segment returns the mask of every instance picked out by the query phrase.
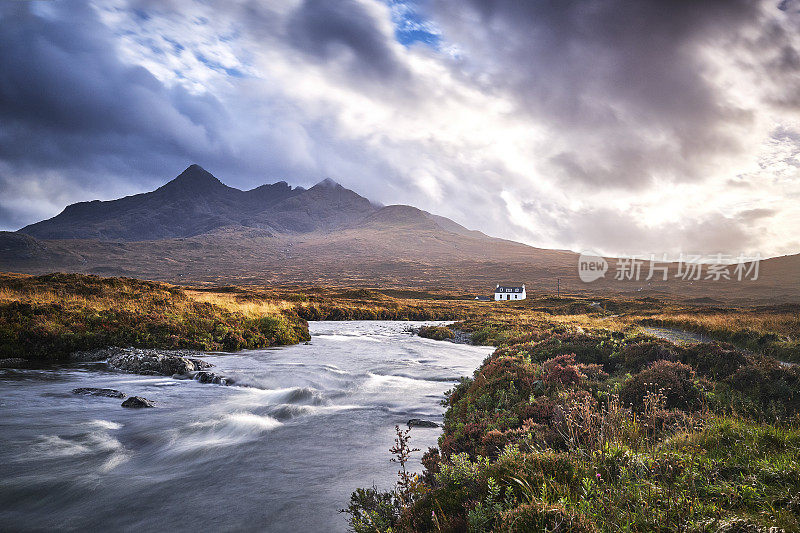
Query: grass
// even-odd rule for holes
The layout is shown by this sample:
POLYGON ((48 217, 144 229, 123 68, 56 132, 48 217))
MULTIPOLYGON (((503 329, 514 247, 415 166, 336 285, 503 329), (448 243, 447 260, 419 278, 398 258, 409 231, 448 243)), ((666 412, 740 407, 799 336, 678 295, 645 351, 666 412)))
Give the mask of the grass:
POLYGON ((2 274, 0 278, 0 358, 21 358, 45 361, 64 361, 73 351, 115 346, 133 346, 147 348, 187 348, 205 350, 234 350, 296 343, 309 338, 306 321, 277 305, 238 304, 221 298, 217 301, 198 298, 181 288, 164 284, 123 278, 105 278, 73 274, 57 274, 34 276, 2 274))

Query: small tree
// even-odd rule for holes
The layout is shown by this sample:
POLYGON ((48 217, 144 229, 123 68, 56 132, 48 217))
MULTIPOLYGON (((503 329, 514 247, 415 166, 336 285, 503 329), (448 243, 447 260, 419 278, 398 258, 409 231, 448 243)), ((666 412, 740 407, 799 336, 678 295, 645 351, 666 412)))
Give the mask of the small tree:
POLYGON ((416 448, 412 448, 409 443, 410 439, 410 428, 402 431, 397 424, 395 427, 396 434, 394 446, 389 450, 394 456, 390 461, 401 464, 398 473, 397 491, 404 506, 410 505, 411 501, 412 491, 417 482, 416 475, 409 473, 406 465, 410 458, 411 454, 420 450, 416 448))
POLYGON ((350 515, 349 521, 351 530, 357 533, 384 533, 392 531, 400 519, 403 510, 413 504, 413 495, 419 482, 416 474, 410 473, 407 466, 411 454, 421 450, 410 447, 410 428, 403 431, 396 424, 395 428, 396 434, 394 445, 389 450, 393 455, 390 461, 401 464, 395 490, 381 491, 374 487, 366 489, 357 489, 351 496, 350 504, 347 508, 339 511, 350 515))

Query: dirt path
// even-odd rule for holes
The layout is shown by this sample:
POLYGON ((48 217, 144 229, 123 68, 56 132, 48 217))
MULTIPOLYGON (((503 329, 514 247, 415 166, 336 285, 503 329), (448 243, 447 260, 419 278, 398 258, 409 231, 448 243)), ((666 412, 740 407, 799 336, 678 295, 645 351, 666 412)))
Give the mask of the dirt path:
MULTIPOLYGON (((689 344, 705 342, 710 342, 714 339, 706 335, 677 329, 660 327, 649 327, 639 326, 644 332, 655 337, 667 340, 676 344, 689 344)), ((779 363, 784 366, 794 366, 798 364, 796 363, 778 360, 779 363)))

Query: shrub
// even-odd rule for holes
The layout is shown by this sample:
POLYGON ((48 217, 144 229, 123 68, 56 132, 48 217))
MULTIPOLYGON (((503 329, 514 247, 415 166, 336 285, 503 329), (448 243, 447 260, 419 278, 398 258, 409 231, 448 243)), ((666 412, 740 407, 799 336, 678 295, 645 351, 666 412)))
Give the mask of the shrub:
POLYGON ((605 371, 612 371, 616 364, 615 355, 619 345, 619 341, 613 337, 611 333, 605 331, 594 335, 583 333, 566 333, 553 335, 533 345, 531 352, 531 361, 536 362, 542 362, 560 355, 574 354, 577 363, 603 365, 605 371))
POLYGON ((690 366, 677 362, 661 360, 655 362, 648 368, 637 374, 622 384, 619 391, 620 400, 626 405, 631 405, 636 409, 642 409, 647 392, 661 391, 665 398, 665 407, 669 409, 692 409, 698 407, 702 395, 701 391, 694 382, 694 372, 690 366))
POLYGON ((629 342, 622 348, 621 353, 622 358, 626 367, 632 370, 637 371, 650 364, 656 361, 661 360, 675 361, 677 358, 676 347, 667 341, 659 340, 654 341, 646 340, 638 342, 629 342))
POLYGON ((573 386, 585 383, 590 379, 594 380, 606 375, 603 371, 601 365, 595 364, 586 364, 576 363, 575 358, 575 354, 568 354, 555 357, 546 361, 541 365, 543 383, 549 386, 560 388, 573 386))
POLYGON ((402 501, 394 491, 380 491, 375 486, 365 489, 359 488, 351 494, 349 507, 341 511, 350 515, 348 520, 352 529, 356 533, 377 533, 389 531, 398 522, 402 509, 402 501))
POLYGON ((760 356, 751 356, 746 364, 740 367, 735 373, 725 380, 725 384, 729 385, 734 398, 743 396, 751 402, 736 402, 739 409, 744 414, 758 418, 778 419, 795 416, 800 412, 800 367, 796 366, 787 367, 773 359, 760 356))
POLYGON ((428 338, 435 340, 453 339, 455 336, 454 332, 447 327, 443 326, 421 326, 417 334, 421 337, 428 338))
POLYGON ((503 516, 500 531, 512 533, 525 533, 537 531, 585 533, 593 533, 597 531, 596 527, 584 516, 578 513, 569 511, 559 504, 549 504, 534 500, 507 511, 503 516))
POLYGON ((699 375, 717 380, 727 378, 736 372, 738 368, 746 363, 745 355, 731 344, 714 342, 688 346, 681 351, 680 358, 682 362, 695 368, 699 375))

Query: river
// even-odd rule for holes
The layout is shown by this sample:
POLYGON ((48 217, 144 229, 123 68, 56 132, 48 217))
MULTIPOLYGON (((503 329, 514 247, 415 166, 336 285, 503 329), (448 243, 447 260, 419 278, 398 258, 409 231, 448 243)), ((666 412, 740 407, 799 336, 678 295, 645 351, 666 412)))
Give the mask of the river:
MULTIPOLYGON (((204 384, 192 381, 109 372, 99 363, 43 370, 0 370, 0 530, 197 531, 346 531, 346 518, 338 510, 346 506, 353 488, 373 485, 388 489, 394 482, 398 465, 389 461, 395 423, 402 426, 412 417, 441 422, 443 393, 461 376, 470 375, 492 348, 439 342, 410 335, 406 328, 422 323, 377 321, 311 322, 311 344, 244 352, 207 354, 206 359, 215 365, 214 372, 236 379, 236 386, 204 384), (70 392, 75 387, 108 387, 155 401, 156 409, 124 409, 119 399, 75 395, 70 392)), ((423 450, 435 444, 441 429, 413 428, 412 445, 423 450)), ((417 452, 414 468, 421 469, 417 452)))

